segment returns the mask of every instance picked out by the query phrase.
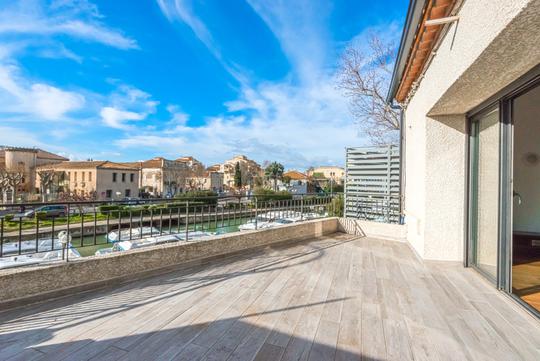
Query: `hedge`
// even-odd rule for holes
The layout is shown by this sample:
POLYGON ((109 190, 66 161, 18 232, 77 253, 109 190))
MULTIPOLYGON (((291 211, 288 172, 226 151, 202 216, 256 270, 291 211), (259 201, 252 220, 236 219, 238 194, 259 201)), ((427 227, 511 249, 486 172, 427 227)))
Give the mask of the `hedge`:
POLYGON ((47 217, 47 212, 43 211, 37 211, 39 212, 35 212, 35 218, 41 220, 45 220, 47 217))
POLYGON ((195 202, 201 202, 202 204, 213 205, 217 204, 218 198, 217 192, 209 191, 189 191, 189 192, 178 194, 174 198, 183 202, 189 201, 190 203, 195 202))
POLYGON ((266 189, 256 189, 253 195, 257 200, 259 202, 263 202, 273 200, 289 200, 293 198, 292 194, 286 191, 282 191, 276 192, 272 190, 266 189))

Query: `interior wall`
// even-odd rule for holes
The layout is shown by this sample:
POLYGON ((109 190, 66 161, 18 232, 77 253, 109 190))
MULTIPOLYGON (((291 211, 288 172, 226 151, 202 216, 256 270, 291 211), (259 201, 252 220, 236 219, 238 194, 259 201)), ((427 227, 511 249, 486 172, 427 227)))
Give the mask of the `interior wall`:
POLYGON ((514 156, 513 160, 514 174, 514 191, 520 195, 521 199, 521 205, 515 195, 513 202, 513 219, 514 231, 532 233, 540 233, 540 85, 530 91, 515 99, 514 106, 514 156))

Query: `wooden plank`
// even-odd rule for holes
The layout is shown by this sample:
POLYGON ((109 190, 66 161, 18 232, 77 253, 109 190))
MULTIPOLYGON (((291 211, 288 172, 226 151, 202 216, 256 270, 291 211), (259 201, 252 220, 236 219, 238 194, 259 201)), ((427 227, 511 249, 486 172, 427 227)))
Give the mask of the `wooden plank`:
POLYGON ((362 359, 415 360, 540 360, 539 323, 474 272, 448 263, 419 261, 406 244, 364 237, 353 241, 349 235, 336 235, 289 246, 274 247, 197 267, 123 286, 116 292, 110 290, 84 294, 38 306, 34 315, 26 309, 17 311, 0 326, 0 360, 115 360, 119 359, 184 360, 358 360, 362 359))
POLYGON ((339 248, 340 255, 335 251, 329 253, 330 264, 333 264, 334 266, 322 273, 310 297, 310 303, 314 304, 313 306, 305 309, 299 321, 294 330, 292 339, 286 347, 282 360, 292 360, 307 359, 312 346, 313 340, 316 334, 320 318, 324 309, 324 305, 318 302, 325 302, 327 298, 332 281, 334 272, 336 272, 337 265, 334 259, 338 259, 344 250, 344 246, 339 248))

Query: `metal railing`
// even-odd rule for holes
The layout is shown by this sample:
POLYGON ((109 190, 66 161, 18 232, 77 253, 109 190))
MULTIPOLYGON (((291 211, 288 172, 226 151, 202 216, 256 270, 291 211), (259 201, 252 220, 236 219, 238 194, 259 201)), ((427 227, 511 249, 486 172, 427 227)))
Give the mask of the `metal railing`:
POLYGON ((345 203, 345 216, 351 218, 388 223, 394 223, 398 224, 402 222, 400 200, 399 195, 394 195, 375 193, 357 193, 357 194, 347 196, 345 203))
POLYGON ((270 195, 256 196, 232 196, 198 197, 186 199, 144 199, 126 201, 96 201, 8 204, 0 205, 0 268, 14 267, 56 260, 99 255, 157 244, 173 242, 186 242, 230 232, 271 228, 287 224, 336 214, 333 196, 304 194, 287 199, 270 195), (59 238, 60 231, 69 237, 68 241, 59 238))

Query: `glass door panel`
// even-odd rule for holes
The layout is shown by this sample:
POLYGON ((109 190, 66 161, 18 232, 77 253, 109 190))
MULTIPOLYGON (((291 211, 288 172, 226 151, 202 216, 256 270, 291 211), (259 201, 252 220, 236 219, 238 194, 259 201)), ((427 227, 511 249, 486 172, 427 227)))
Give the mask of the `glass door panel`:
POLYGON ((512 292, 536 310, 540 312, 540 117, 540 85, 512 100, 514 137, 513 142, 513 181, 512 222, 513 226, 512 239, 512 292))
POLYGON ((499 112, 498 107, 473 119, 471 133, 471 217, 470 252, 472 264, 495 281, 497 277, 499 220, 499 187, 500 149, 500 135, 501 129, 499 121, 499 112))

